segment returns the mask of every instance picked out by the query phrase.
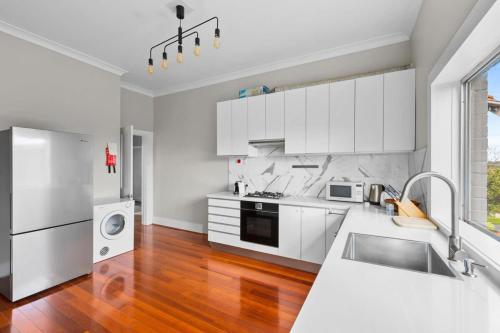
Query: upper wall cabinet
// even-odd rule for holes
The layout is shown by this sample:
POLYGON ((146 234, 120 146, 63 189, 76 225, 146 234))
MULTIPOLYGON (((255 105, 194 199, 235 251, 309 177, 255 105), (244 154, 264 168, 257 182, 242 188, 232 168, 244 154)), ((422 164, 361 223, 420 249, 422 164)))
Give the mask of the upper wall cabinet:
POLYGON ((390 152, 395 151, 409 151, 414 150, 415 146, 415 69, 400 71, 384 74, 384 134, 383 138, 384 144, 384 151, 390 152))
POLYGON ((247 114, 247 99, 244 98, 231 101, 231 155, 248 155, 248 137, 247 114))
POLYGON ((355 99, 355 152, 364 153, 383 152, 384 114, 384 94, 383 75, 375 75, 377 76, 364 77, 356 80, 355 99))
POLYGON ((240 100, 227 101, 217 103, 217 156, 238 155, 248 155, 248 149, 247 118, 247 99, 242 99, 240 100))
POLYGON ((284 139, 285 135, 284 120, 285 122, 285 109, 284 92, 275 92, 277 93, 269 94, 265 95, 266 115, 266 120, 265 124, 266 132, 266 139, 284 139))
POLYGON ((217 103, 217 155, 220 156, 227 155, 231 155, 231 101, 226 101, 217 103))
POLYGON ((303 154, 306 150, 306 88, 299 88, 301 89, 296 89, 285 91, 285 154, 303 154))
POLYGON ((376 153, 414 151, 415 145, 415 69, 410 69, 351 80, 339 81, 329 84, 324 84, 219 103, 217 107, 217 155, 248 155, 248 141, 285 139, 285 153, 289 154, 366 153, 376 153))
POLYGON ((266 95, 258 95, 260 96, 248 97, 248 140, 261 140, 266 139, 266 95))
POLYGON ((355 80, 348 80, 332 83, 330 86, 330 108, 329 145, 329 151, 333 153, 354 153, 355 125, 355 80))
POLYGON ((329 149, 329 123, 330 95, 329 84, 323 84, 305 88, 306 90, 306 153, 328 153, 329 149))

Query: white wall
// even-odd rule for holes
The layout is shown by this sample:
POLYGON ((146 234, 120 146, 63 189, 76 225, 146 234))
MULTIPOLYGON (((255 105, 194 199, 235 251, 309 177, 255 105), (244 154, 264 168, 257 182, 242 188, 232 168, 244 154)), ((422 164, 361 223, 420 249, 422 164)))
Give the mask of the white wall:
POLYGON ((226 190, 228 181, 228 168, 227 159, 216 157, 216 102, 223 100, 238 98, 238 89, 265 84, 271 87, 291 85, 366 73, 408 65, 410 61, 410 52, 409 41, 379 48, 294 67, 178 93, 154 98, 155 166, 155 213, 156 221, 181 223, 186 222, 194 226, 193 230, 207 226, 207 211, 206 194, 219 191, 226 190))
POLYGON ((119 175, 119 165, 116 174, 108 174, 104 164, 105 158, 104 150, 107 142, 119 143, 120 137, 120 77, 52 51, 0 32, 0 129, 5 129, 11 126, 17 126, 68 131, 94 135, 94 198, 119 197, 120 184, 119 175))
POLYGON ((448 44, 471 10, 477 0, 424 0, 411 37, 411 61, 416 70, 416 149, 427 146, 427 141, 428 127, 427 123, 428 103, 428 77, 432 69, 448 44))
POLYGON ((153 98, 134 91, 123 88, 121 88, 121 127, 133 125, 135 130, 136 129, 148 131, 153 131, 153 123, 154 119, 153 108, 153 98))

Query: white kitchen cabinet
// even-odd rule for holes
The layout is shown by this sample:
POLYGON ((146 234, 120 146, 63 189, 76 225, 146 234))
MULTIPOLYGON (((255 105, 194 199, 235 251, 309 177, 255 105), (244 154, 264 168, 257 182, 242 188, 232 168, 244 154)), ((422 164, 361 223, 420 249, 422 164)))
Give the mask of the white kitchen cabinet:
POLYGON ((302 154, 306 152, 306 88, 299 88, 301 89, 296 89, 285 91, 285 154, 302 154))
POLYGON ((217 155, 248 155, 248 140, 268 140, 285 139, 285 153, 295 155, 303 154, 348 153, 355 153, 359 154, 372 153, 413 151, 415 147, 415 69, 410 69, 351 80, 339 81, 329 84, 319 85, 217 103, 217 155))
POLYGON ((217 154, 218 156, 231 154, 231 101, 226 101, 217 103, 217 154))
POLYGON ((329 150, 329 121, 330 97, 329 84, 323 84, 306 88, 306 153, 327 153, 329 150))
POLYGON ((350 153, 354 152, 355 128, 355 80, 347 80, 345 81, 341 81, 330 84, 330 116, 329 139, 329 151, 333 153, 350 153))
POLYGON ((345 217, 346 212, 344 211, 340 212, 333 209, 329 209, 331 210, 326 210, 325 233, 325 247, 326 245, 325 253, 325 257, 329 251, 338 232, 345 217))
POLYGON ((364 77, 356 80, 355 101, 355 152, 363 153, 372 152, 383 152, 383 145, 384 105, 383 100, 384 96, 383 75, 375 75, 377 76, 364 77))
POLYGON ((301 259, 301 207, 295 206, 289 206, 279 205, 279 255, 285 257, 296 259, 301 259))
POLYGON ((302 207, 302 221, 301 228, 302 232, 301 237, 301 260, 307 261, 319 264, 322 264, 325 257, 326 242, 325 237, 325 209, 319 208, 302 207))
POLYGON ((248 155, 248 143, 247 110, 247 101, 246 97, 241 99, 231 101, 231 155, 248 155))
POLYGON ((415 149, 415 69, 407 69, 409 70, 399 71, 384 74, 384 151, 411 151, 415 149))
POLYGON ((248 140, 261 140, 266 139, 266 100, 265 95, 258 95, 260 96, 249 97, 247 101, 248 105, 248 140))
POLYGON ((285 117, 284 92, 278 92, 274 93, 265 95, 266 113, 266 139, 284 139, 285 135, 284 125, 285 117))

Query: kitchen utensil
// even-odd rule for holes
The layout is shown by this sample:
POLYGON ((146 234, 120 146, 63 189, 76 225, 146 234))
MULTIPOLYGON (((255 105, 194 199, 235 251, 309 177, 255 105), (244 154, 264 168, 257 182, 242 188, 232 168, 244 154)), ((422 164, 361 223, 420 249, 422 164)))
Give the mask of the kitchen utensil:
POLYGON ((396 190, 390 185, 385 185, 385 192, 386 192, 393 198, 399 198, 401 196, 401 192, 400 192, 396 190))
POLYGON ((395 224, 400 226, 403 227, 415 228, 436 230, 437 226, 426 218, 409 217, 401 216, 393 216, 392 219, 395 224))
POLYGON ((372 204, 376 205, 380 205, 380 203, 381 195, 385 188, 384 185, 380 184, 371 184, 370 187, 369 202, 372 204))

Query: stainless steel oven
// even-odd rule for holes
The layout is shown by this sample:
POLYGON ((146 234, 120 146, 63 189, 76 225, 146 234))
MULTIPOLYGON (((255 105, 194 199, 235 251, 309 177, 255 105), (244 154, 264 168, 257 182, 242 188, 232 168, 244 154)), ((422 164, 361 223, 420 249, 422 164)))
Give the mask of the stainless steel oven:
POLYGON ((278 247, 279 243, 279 204, 259 202, 245 201, 241 201, 240 239, 244 241, 271 246, 278 247))

